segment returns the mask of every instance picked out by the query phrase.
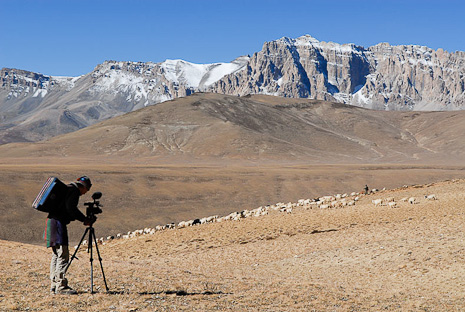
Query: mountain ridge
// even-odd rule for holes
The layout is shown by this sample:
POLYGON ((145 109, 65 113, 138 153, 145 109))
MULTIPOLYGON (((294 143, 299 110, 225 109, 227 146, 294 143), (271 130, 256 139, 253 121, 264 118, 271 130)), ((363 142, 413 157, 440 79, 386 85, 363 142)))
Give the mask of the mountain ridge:
POLYGON ((238 96, 261 94, 297 98, 306 98, 343 103, 378 110, 399 110, 403 111, 422 110, 442 111, 447 110, 463 110, 465 102, 465 52, 450 53, 439 49, 435 51, 426 47, 415 45, 390 46, 387 42, 366 48, 352 44, 342 44, 320 41, 307 35, 294 39, 286 37, 264 43, 262 50, 250 56, 242 56, 229 63, 196 64, 181 60, 167 60, 162 63, 109 61, 97 65, 91 73, 77 77, 54 77, 21 70, 3 68, 0 77, 0 143, 38 141, 86 127, 100 121, 151 105, 186 96, 196 92, 211 92, 238 96))

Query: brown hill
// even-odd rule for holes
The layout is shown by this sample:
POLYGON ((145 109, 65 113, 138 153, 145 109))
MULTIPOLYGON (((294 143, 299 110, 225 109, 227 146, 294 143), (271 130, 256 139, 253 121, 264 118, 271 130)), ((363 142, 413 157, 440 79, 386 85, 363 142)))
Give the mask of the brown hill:
POLYGON ((100 157, 149 158, 166 163, 190 161, 196 162, 234 160, 315 163, 422 163, 441 162, 447 164, 462 162, 465 145, 465 139, 461 134, 465 129, 465 112, 392 112, 368 110, 347 105, 311 100, 288 99, 268 96, 257 96, 237 97, 214 94, 195 94, 188 97, 144 108, 38 144, 8 144, 0 147, 1 157, 48 157, 53 156, 100 157))
POLYGON ((82 249, 68 273, 71 285, 79 291, 79 296, 48 296, 49 283, 48 276, 50 253, 46 248, 23 244, 0 241, 0 311, 43 311, 47 310, 98 311, 354 311, 458 311, 464 308, 465 260, 463 256, 464 242, 463 224, 465 220, 462 207, 465 184, 464 179, 385 191, 362 197, 355 205, 337 209, 307 209, 297 206, 289 215, 275 211, 265 216, 158 232, 129 239, 114 240, 99 246, 110 293, 105 292, 98 262, 94 258, 94 279, 96 294, 89 294, 90 276, 89 255, 82 249), (373 207, 372 199, 394 197, 398 204, 396 208, 385 206, 373 207), (417 197, 417 204, 402 203, 401 197, 417 197), (423 196, 434 193, 438 200, 428 202, 423 196))

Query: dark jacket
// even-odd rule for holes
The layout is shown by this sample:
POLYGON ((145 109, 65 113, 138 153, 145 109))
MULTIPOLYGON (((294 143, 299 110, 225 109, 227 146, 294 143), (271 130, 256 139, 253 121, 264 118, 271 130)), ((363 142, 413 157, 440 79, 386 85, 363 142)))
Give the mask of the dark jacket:
POLYGON ((49 213, 48 218, 52 219, 56 219, 64 223, 64 224, 68 224, 72 221, 77 220, 84 222, 86 217, 78 208, 78 204, 80 195, 81 195, 79 189, 75 183, 67 184, 67 192, 65 197, 64 202, 60 209, 56 211, 49 213))

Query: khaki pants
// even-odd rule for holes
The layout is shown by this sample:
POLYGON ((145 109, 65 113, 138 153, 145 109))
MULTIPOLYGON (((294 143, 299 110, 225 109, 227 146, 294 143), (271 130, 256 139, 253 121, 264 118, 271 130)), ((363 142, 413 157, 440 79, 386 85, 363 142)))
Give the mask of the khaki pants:
POLYGON ((52 248, 53 253, 51 261, 50 270, 51 289, 60 290, 67 287, 68 283, 65 277, 65 269, 68 263, 69 259, 69 249, 68 245, 57 245, 52 248))

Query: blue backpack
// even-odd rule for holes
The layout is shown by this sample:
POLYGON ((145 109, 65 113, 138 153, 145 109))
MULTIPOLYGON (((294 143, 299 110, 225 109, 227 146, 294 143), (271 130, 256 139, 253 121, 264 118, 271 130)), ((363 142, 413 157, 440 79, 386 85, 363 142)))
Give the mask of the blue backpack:
POLYGON ((34 201, 32 205, 33 208, 39 211, 50 213, 50 212, 57 211, 62 205, 64 200, 67 193, 67 186, 56 177, 49 177, 34 201))

